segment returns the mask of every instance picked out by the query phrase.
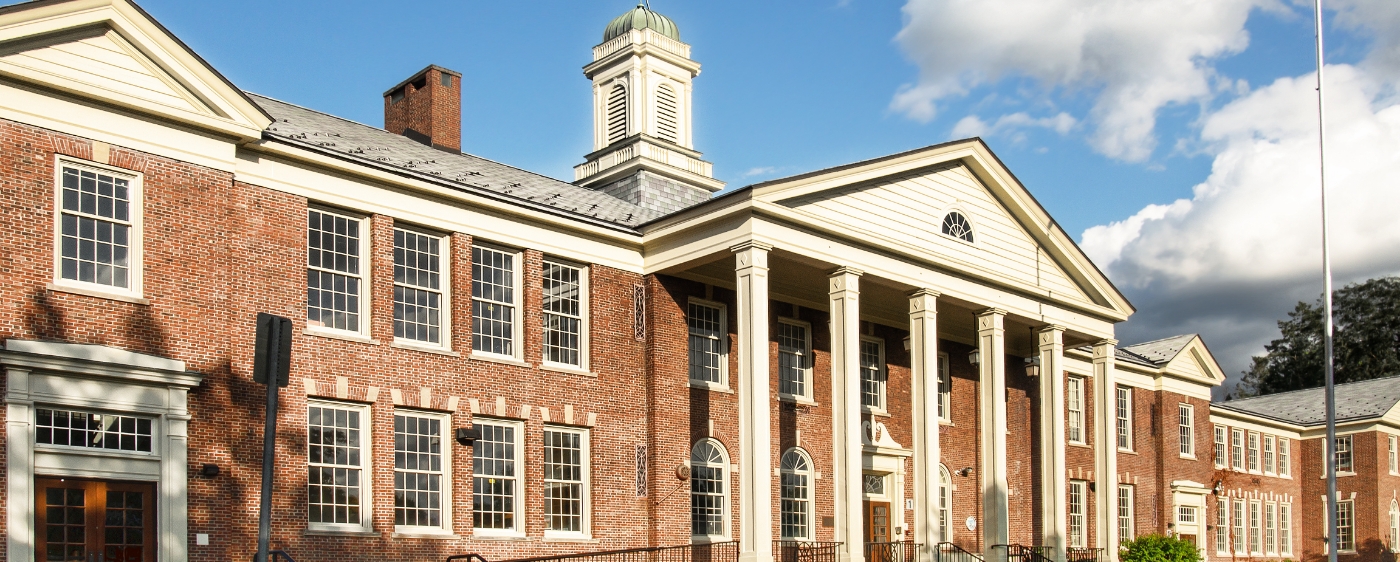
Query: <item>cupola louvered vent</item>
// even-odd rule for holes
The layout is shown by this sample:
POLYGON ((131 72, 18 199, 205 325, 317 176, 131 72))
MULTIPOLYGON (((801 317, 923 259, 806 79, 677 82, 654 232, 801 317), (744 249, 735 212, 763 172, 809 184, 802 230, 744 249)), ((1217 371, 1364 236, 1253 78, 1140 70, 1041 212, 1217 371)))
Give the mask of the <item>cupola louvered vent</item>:
POLYGON ((670 142, 679 144, 678 119, 679 114, 677 97, 673 88, 667 84, 662 84, 657 89, 656 101, 657 105, 657 137, 670 142))
POLYGON ((619 84, 613 86, 607 101, 607 134, 608 144, 612 144, 623 140, 628 135, 627 96, 626 88, 619 84))

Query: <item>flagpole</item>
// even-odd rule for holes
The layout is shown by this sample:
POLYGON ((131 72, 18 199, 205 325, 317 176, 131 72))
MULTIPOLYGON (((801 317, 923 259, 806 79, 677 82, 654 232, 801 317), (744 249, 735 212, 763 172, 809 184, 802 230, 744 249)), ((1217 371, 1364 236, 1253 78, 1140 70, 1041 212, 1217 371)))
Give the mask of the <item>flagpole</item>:
POLYGON ((1326 493, 1328 557, 1329 562, 1337 562, 1339 545, 1337 511, 1336 453, 1333 324, 1332 276, 1330 254, 1325 165, 1325 114, 1323 82, 1324 62, 1322 0, 1314 0, 1317 96, 1319 132, 1319 167, 1320 177, 1322 250, 1324 283, 1323 300, 1326 428, 1326 440, 1324 446, 1327 489, 1326 493))

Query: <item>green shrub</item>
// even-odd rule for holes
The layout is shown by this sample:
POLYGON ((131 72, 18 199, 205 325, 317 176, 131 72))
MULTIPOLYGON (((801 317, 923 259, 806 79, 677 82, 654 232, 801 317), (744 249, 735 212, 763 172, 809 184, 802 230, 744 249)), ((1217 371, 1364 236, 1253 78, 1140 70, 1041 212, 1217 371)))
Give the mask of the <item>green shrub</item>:
POLYGON ((1200 558, 1195 544, 1189 541, 1178 538, 1158 535, 1142 535, 1132 540, 1122 543, 1121 562, 1199 562, 1200 558))

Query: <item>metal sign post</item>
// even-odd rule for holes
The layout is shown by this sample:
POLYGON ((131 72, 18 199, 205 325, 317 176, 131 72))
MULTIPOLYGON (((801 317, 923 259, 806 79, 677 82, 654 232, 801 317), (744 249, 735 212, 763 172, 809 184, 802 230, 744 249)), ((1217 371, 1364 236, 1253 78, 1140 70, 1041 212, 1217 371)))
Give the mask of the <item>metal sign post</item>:
POLYGON ((273 475, 279 388, 287 385, 289 380, 289 361, 292 331, 291 321, 287 318, 264 313, 258 313, 254 365, 254 381, 267 385, 262 475, 259 518, 258 547, 255 562, 267 562, 270 545, 271 503, 273 491, 273 475))

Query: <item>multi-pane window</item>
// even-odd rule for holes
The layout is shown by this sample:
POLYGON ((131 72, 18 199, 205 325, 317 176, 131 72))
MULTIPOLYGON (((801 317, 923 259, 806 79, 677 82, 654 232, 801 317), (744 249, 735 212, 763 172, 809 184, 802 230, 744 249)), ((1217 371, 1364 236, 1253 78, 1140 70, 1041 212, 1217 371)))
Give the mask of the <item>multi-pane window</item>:
POLYGON ((726 537, 730 534, 726 524, 727 503, 727 476, 729 469, 727 457, 717 443, 711 440, 704 440, 696 444, 692 449, 691 462, 691 499, 692 535, 698 537, 726 537))
POLYGON ((473 246, 472 269, 472 287, 473 351, 511 357, 517 354, 517 340, 518 309, 517 304, 518 290, 518 254, 482 246, 473 246))
POLYGON ((1228 462, 1227 443, 1227 429, 1223 426, 1216 425, 1214 428, 1214 433, 1215 467, 1222 468, 1226 466, 1228 462))
POLYGON ((1179 404, 1179 454, 1182 456, 1194 456, 1194 410, 1192 406, 1188 404, 1179 404))
POLYGON ((883 346, 881 341, 872 339, 861 339, 860 346, 861 402, 862 406, 880 410, 885 409, 886 375, 883 359, 883 346))
POLYGON ((1225 555, 1229 552, 1229 508, 1228 501, 1221 497, 1217 502, 1217 509, 1216 522, 1214 528, 1214 533, 1215 549, 1218 554, 1225 555))
POLYGON ((725 375, 727 370, 725 312, 723 305, 705 303, 690 301, 687 310, 687 320, 689 332, 689 372, 691 381, 711 383, 723 386, 727 383, 725 375))
POLYGON ((1233 545, 1234 553, 1238 556, 1244 556, 1248 554, 1246 546, 1246 528, 1245 501, 1240 499, 1235 499, 1232 505, 1232 514, 1234 538, 1233 545))
POLYGON ((951 499, 952 485, 951 476, 945 465, 939 465, 939 472, 938 507, 939 527, 941 532, 940 536, 944 542, 953 542, 953 523, 951 515, 951 499))
POLYGON ((1388 469, 1391 474, 1395 474, 1400 473, 1400 444, 1396 443, 1400 440, 1394 434, 1388 437, 1388 469))
POLYGON ((1276 514, 1277 506, 1273 503, 1266 503, 1264 506, 1264 552, 1269 553, 1277 553, 1277 512, 1276 514))
POLYGON ((368 524, 369 509, 362 509, 367 495, 368 478, 364 476, 368 464, 367 445, 367 433, 368 409, 363 406, 313 402, 308 405, 308 504, 309 522, 313 527, 330 528, 365 528, 368 524))
POLYGON ((477 534, 511 534, 522 530, 519 525, 523 491, 519 483, 521 447, 519 442, 521 426, 514 423, 490 421, 477 421, 474 425, 480 429, 480 437, 475 441, 473 449, 473 526, 477 534))
POLYGON ((35 439, 37 444, 146 453, 152 453, 153 419, 126 415, 95 413, 62 409, 36 408, 35 439))
POLYGON ((1247 457, 1248 470, 1252 472, 1259 472, 1260 442, 1260 437, 1258 433, 1251 432, 1248 434, 1247 457))
POLYGON ((1240 429, 1232 429, 1231 434, 1231 465, 1234 470, 1244 470, 1244 431, 1240 429))
POLYGON ((1393 499, 1390 506, 1389 515, 1390 522, 1389 533, 1389 543, 1388 547, 1391 552, 1400 552, 1400 502, 1393 499))
POLYGON ((1117 445, 1118 449, 1131 450, 1132 446, 1132 410, 1131 389, 1123 386, 1116 386, 1116 425, 1117 445))
POLYGON ((1251 501, 1249 504, 1249 512, 1248 516, 1249 534, 1248 539, 1250 552, 1256 554, 1262 554, 1261 543, 1261 506, 1259 501, 1251 501))
POLYGON ((1340 436, 1335 438, 1335 469, 1337 473, 1349 472, 1353 471, 1352 436, 1340 436))
POLYGON ((588 531, 587 518, 588 433, 580 430, 557 428, 546 428, 544 432, 544 495, 546 531, 568 534, 584 534, 588 531))
POLYGON ((1069 547, 1085 547, 1085 516, 1086 482, 1081 480, 1071 480, 1069 484, 1068 521, 1069 547))
POLYGON ((1271 474, 1275 473, 1275 437, 1271 435, 1266 435, 1263 437, 1262 450, 1262 459, 1263 471, 1267 474, 1271 474))
POLYGON ((1067 422, 1068 440, 1072 443, 1084 444, 1085 440, 1084 429, 1084 379, 1080 377, 1069 377, 1067 383, 1066 402, 1068 411, 1067 422))
POLYGON ((940 420, 951 421, 951 408, 952 378, 949 369, 949 355, 940 352, 937 364, 938 374, 938 412, 940 420))
POLYGON ((781 320, 777 326, 779 349, 779 371, 780 393, 793 396, 810 397, 811 388, 810 373, 810 342, 806 325, 781 320))
POLYGON ((309 326, 356 332, 361 331, 362 301, 364 277, 362 238, 365 219, 313 208, 308 210, 308 268, 307 273, 308 295, 308 322, 309 326))
POLYGON ((1279 476, 1289 476, 1291 472, 1291 467, 1289 455, 1290 444, 1289 439, 1280 436, 1277 440, 1277 462, 1276 471, 1279 476))
POLYGON ((1280 555, 1287 555, 1291 554, 1291 504, 1279 504, 1278 509, 1279 547, 1278 551, 1280 555))
POLYGON ((1356 551, 1354 527, 1354 504, 1352 500, 1346 500, 1337 502, 1337 512, 1336 517, 1338 550, 1343 552, 1356 551))
POLYGON ((1131 540, 1134 536, 1134 488, 1130 485, 1119 485, 1117 493, 1117 519, 1119 538, 1120 542, 1131 540))
POLYGON ((446 310, 445 278, 442 265, 446 243, 443 238, 401 228, 394 228, 394 338, 431 344, 441 344, 446 310))
POLYGON ((786 451, 781 460, 780 473, 781 514, 780 535, 782 539, 793 539, 798 540, 811 538, 811 466, 805 455, 796 449, 786 451))
POLYGON ((1197 523, 1197 508, 1194 506, 1178 506, 1177 511, 1177 523, 1184 524, 1193 524, 1197 523))
POLYGON ((450 519, 446 514, 445 488, 449 481, 446 463, 449 457, 445 450, 444 430, 449 425, 447 416, 427 413, 403 412, 394 415, 394 451, 395 455, 394 486, 394 514, 396 527, 445 529, 450 519))
POLYGON ((136 251, 139 245, 134 236, 140 204, 136 197, 135 178, 64 163, 60 166, 58 279, 98 285, 124 290, 134 290, 139 268, 136 251))
POLYGON ((545 362, 581 367, 586 367, 587 312, 586 279, 586 269, 547 260, 543 264, 543 349, 545 362))

